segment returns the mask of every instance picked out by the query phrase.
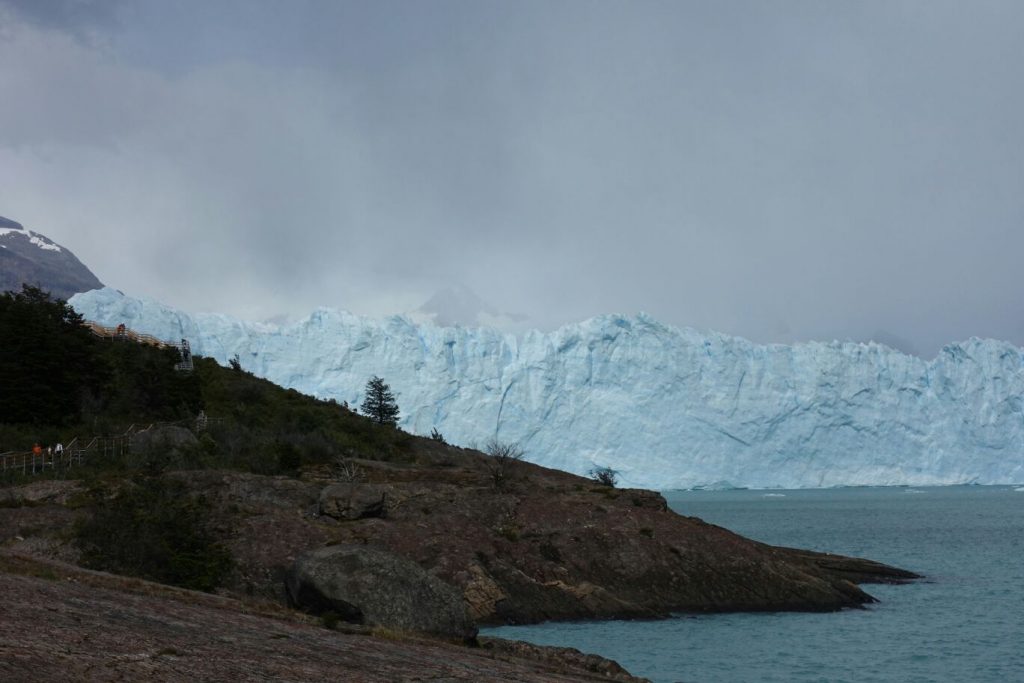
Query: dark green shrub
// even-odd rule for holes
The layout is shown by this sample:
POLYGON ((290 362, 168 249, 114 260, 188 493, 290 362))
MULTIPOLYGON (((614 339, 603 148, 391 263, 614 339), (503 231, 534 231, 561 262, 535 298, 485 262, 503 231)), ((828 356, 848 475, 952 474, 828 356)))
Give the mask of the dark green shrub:
POLYGON ((196 590, 211 591, 222 583, 232 568, 232 561, 228 551, 215 541, 209 530, 210 506, 204 498, 190 495, 183 482, 163 477, 136 477, 114 491, 104 484, 90 491, 92 515, 82 519, 74 527, 74 540, 81 552, 82 563, 87 567, 146 579, 196 590))
POLYGON ((331 630, 335 629, 341 618, 337 612, 331 611, 325 611, 320 616, 321 624, 326 628, 331 630))
POLYGON ((62 300, 51 298, 48 292, 26 285, 20 293, 8 292, 0 293, 0 420, 6 423, 20 423, 40 425, 66 425, 79 419, 83 395, 98 389, 105 379, 106 370, 99 358, 99 342, 82 324, 83 318, 62 300))
POLYGON ((293 473, 297 471, 302 463, 302 453, 293 443, 284 441, 276 442, 275 449, 277 456, 277 464, 278 472, 283 473, 293 473))
POLYGON ((539 551, 542 557, 552 562, 560 564, 562 563, 562 557, 560 552, 557 547, 549 543, 542 543, 539 547, 539 551))
POLYGON ((175 371, 175 365, 181 360, 178 350, 170 347, 159 349, 133 343, 118 343, 103 347, 103 356, 112 371, 110 379, 101 393, 104 413, 135 421, 144 416, 149 420, 174 420, 190 418, 203 409, 199 379, 192 373, 175 371))

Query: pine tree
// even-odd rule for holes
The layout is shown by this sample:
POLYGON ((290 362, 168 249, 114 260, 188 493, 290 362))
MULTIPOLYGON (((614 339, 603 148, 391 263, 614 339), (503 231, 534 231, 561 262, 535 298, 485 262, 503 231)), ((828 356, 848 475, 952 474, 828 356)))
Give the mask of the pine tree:
POLYGON ((24 285, 20 293, 0 292, 0 423, 66 424, 78 418, 84 393, 97 389, 104 379, 103 369, 98 358, 98 343, 83 323, 83 318, 63 300, 51 298, 50 294, 35 287, 24 285))
POLYGON ((398 421, 399 409, 395 398, 388 385, 379 377, 375 376, 367 382, 365 391, 366 397, 360 407, 361 412, 378 423, 396 426, 398 421))

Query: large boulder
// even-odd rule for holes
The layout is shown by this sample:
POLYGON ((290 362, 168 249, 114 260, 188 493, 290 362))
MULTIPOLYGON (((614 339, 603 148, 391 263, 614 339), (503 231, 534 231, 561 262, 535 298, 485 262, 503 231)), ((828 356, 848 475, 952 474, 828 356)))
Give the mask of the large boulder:
POLYGON ((365 546, 339 545, 314 550, 299 556, 285 578, 288 601, 294 606, 315 614, 334 612, 344 621, 405 631, 419 631, 447 637, 474 638, 477 630, 468 617, 462 594, 459 590, 428 573, 413 561, 385 551, 365 546))

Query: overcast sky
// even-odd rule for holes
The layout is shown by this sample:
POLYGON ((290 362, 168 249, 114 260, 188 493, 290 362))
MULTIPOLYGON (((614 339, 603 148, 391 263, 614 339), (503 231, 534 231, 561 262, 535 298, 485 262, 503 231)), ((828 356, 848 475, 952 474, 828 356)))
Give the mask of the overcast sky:
POLYGON ((69 246, 106 284, 193 311, 216 310, 259 320, 282 312, 297 318, 320 304, 374 315, 411 310, 442 286, 464 283, 500 309, 529 315, 542 327, 608 312, 648 312, 671 324, 709 328, 762 341, 877 338, 930 357, 945 342, 979 335, 1024 343, 1024 2, 763 2, 581 2, 204 0, 196 1, 0 0, 0 213, 69 246))

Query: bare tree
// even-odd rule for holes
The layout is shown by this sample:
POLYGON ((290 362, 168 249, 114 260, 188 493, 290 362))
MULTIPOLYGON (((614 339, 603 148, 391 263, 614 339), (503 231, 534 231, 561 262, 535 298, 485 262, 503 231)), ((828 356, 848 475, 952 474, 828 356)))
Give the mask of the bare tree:
POLYGON ((617 482, 618 471, 606 466, 602 467, 596 467, 589 472, 590 478, 596 482, 602 485, 614 488, 617 482))
POLYGON ((512 480, 512 471, 516 463, 522 461, 526 452, 516 443, 507 443, 501 442, 496 438, 492 438, 484 445, 484 452, 489 456, 487 464, 494 488, 498 490, 504 490, 512 480))
POLYGON ((333 464, 333 471, 334 475, 339 481, 349 483, 359 483, 364 479, 365 475, 362 469, 353 460, 343 457, 337 457, 333 464))

